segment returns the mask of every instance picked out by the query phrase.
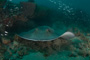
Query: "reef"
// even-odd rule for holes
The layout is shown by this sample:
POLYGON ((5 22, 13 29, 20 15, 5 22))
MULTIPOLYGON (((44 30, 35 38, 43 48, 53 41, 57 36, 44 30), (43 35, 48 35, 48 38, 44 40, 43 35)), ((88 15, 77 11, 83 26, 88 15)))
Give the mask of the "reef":
POLYGON ((5 4, 7 0, 0 0, 0 14, 1 12, 2 11, 5 4))
POLYGON ((76 57, 80 56, 85 57, 89 57, 90 55, 90 34, 89 30, 90 26, 89 27, 90 21, 89 15, 84 12, 85 11, 78 10, 74 10, 74 11, 70 13, 66 11, 60 10, 62 11, 58 11, 60 12, 48 8, 43 6, 38 5, 32 0, 31 0, 28 2, 22 2, 19 4, 15 4, 9 1, 8 0, 6 5, 6 0, 0 0, 0 34, 0 60, 18 60, 23 58, 23 56, 25 56, 31 53, 32 52, 38 52, 42 53, 44 57, 47 57, 53 54, 55 54, 62 51, 66 50, 72 52, 67 56, 70 57, 76 57), (74 32, 71 35, 76 36, 71 39, 70 35, 68 37, 64 37, 62 34, 66 32, 74 32))

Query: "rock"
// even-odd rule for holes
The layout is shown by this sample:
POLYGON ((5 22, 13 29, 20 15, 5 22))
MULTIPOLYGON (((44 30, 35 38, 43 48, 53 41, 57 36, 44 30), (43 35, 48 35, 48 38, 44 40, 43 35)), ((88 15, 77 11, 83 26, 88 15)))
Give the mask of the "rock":
POLYGON ((90 36, 90 33, 87 33, 87 36, 90 36))
POLYGON ((28 17, 32 18, 35 12, 36 6, 36 4, 29 2, 21 2, 21 4, 23 8, 22 7, 23 13, 25 16, 30 16, 28 17))
POLYGON ((10 44, 11 42, 9 39, 5 38, 2 37, 2 43, 6 45, 10 44))
POLYGON ((18 20, 26 22, 29 20, 22 14, 20 15, 14 16, 15 20, 18 20))
POLYGON ((16 41, 14 41, 13 44, 14 46, 18 46, 20 44, 16 41))
POLYGON ((77 36, 81 36, 81 34, 79 30, 75 35, 77 36))
POLYGON ((0 0, 0 13, 2 11, 5 4, 7 0, 0 0))

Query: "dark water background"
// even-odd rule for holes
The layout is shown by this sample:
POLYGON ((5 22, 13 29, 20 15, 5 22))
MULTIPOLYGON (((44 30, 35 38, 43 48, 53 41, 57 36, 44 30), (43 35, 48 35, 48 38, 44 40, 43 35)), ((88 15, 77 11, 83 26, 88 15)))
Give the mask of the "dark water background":
MULTIPOLYGON (((67 5, 68 5, 74 8, 78 8, 83 10, 90 14, 90 0, 51 0, 56 2, 61 1, 67 5)), ((52 5, 48 3, 50 3, 49 0, 35 0, 36 3, 43 5, 48 5, 46 6, 52 5)), ((12 2, 17 3, 19 3, 23 1, 28 1, 26 0, 12 0, 12 2)))

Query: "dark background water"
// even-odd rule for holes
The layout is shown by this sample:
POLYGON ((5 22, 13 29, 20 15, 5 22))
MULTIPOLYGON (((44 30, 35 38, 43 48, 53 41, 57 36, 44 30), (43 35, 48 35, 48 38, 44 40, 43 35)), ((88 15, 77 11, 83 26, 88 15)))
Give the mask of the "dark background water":
POLYGON ((73 8, 78 8, 83 10, 87 12, 88 13, 90 13, 90 0, 68 0, 70 1, 66 0, 64 0, 62 1, 69 5, 75 7, 73 8))
MULTIPOLYGON (((65 4, 70 6, 74 8, 78 8, 83 10, 90 14, 90 0, 51 0, 55 2, 61 1, 65 4)), ((35 0, 35 2, 42 5, 46 5, 52 7, 50 5, 54 5, 52 3, 50 4, 50 1, 48 0, 35 0)), ((12 2, 16 3, 20 3, 22 1, 29 1, 27 0, 12 0, 12 2)), ((55 7, 57 7, 56 5, 55 7)), ((53 7, 54 7, 55 6, 53 6, 53 7)))

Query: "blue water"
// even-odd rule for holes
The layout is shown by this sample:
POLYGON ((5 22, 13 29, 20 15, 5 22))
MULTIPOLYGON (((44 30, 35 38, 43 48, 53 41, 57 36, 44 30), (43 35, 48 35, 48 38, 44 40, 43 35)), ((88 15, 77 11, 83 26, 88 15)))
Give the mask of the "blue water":
MULTIPOLYGON (((90 13, 90 6, 89 8, 90 4, 90 1, 89 0, 85 1, 87 0, 68 0, 70 1, 66 0, 52 0, 51 1, 55 2, 59 2, 60 1, 67 5, 68 6, 81 9, 87 12, 88 13, 90 13)), ((54 5, 55 4, 49 1, 51 0, 39 0, 35 0, 36 3, 42 5, 49 6, 50 7, 54 7, 54 5)), ((29 0, 16 0, 18 1, 14 0, 8 0, 11 1, 14 3, 27 2, 29 0)), ((58 5, 55 6, 56 8, 57 6, 58 5)), ((59 3, 57 3, 57 4, 58 4, 59 3)))

